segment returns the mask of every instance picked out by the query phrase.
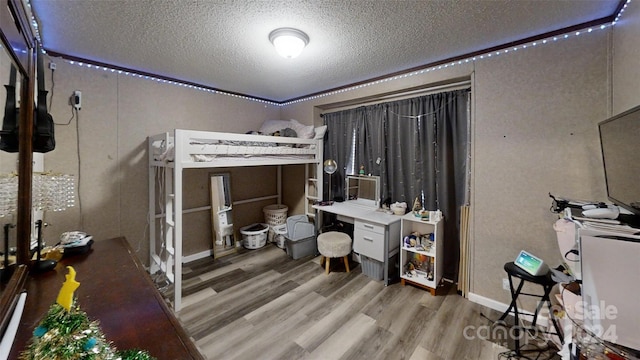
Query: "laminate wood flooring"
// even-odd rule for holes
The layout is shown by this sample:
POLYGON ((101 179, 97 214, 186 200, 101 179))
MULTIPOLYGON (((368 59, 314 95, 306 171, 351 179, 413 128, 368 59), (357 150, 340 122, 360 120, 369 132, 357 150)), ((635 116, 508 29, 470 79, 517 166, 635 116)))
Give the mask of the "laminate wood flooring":
MULTIPOLYGON (((508 346, 514 347, 512 342, 495 338, 496 332, 491 320, 499 318, 500 313, 475 304, 460 296, 452 289, 442 295, 432 296, 426 291, 410 285, 403 286, 398 283, 387 286, 363 274, 360 265, 352 261, 350 274, 345 271, 344 264, 334 259, 331 263, 331 273, 326 275, 316 256, 294 260, 272 243, 261 249, 246 250, 218 259, 206 258, 187 264, 183 268, 183 307, 177 316, 206 359, 354 359, 400 359, 423 360, 462 359, 490 359, 507 358, 508 346)), ((171 300, 170 290, 164 294, 171 300)))

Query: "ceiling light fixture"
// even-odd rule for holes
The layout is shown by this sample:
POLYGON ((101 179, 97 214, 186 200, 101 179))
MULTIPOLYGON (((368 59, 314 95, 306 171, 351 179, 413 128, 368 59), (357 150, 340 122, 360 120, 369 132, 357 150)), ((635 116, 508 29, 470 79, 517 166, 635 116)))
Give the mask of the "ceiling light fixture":
POLYGON ((269 35, 269 39, 276 49, 277 53, 286 58, 294 58, 300 55, 305 46, 309 43, 309 38, 307 34, 297 29, 291 28, 279 28, 272 31, 269 35))

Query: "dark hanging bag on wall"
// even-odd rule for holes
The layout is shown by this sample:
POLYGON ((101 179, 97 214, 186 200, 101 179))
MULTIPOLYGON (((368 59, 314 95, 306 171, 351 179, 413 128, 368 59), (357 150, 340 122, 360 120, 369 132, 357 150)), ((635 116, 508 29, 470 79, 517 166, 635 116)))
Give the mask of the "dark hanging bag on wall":
POLYGON ((18 152, 19 142, 19 132, 18 127, 19 117, 18 108, 16 108, 15 90, 16 76, 16 68, 11 63, 10 78, 9 84, 3 86, 6 88, 6 101, 2 129, 0 132, 0 150, 13 153, 18 152))
POLYGON ((54 122, 52 116, 48 113, 47 106, 47 97, 48 91, 45 90, 44 70, 43 61, 43 56, 38 45, 37 48, 37 68, 38 90, 38 96, 34 119, 33 150, 34 152, 45 153, 55 149, 54 122))
MULTIPOLYGON (((46 153, 55 149, 54 123, 52 116, 48 113, 46 100, 48 92, 45 88, 43 60, 39 46, 36 48, 37 56, 38 99, 34 114, 33 147, 34 152, 46 153)), ((7 92, 7 100, 5 106, 5 114, 3 120, 2 130, 0 132, 0 150, 8 152, 18 152, 19 148, 19 131, 18 127, 19 121, 19 108, 16 107, 15 92, 16 70, 12 63, 9 85, 5 85, 7 92)))

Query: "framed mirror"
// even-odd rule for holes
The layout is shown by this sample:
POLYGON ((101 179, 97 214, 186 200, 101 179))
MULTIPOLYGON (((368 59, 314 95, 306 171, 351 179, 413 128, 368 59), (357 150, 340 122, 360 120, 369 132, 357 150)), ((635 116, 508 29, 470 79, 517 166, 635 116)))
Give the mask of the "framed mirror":
POLYGON ((345 190, 345 199, 364 206, 379 207, 380 205, 380 181, 379 176, 353 175, 348 175, 346 179, 345 190))
MULTIPOLYGON (((8 193, 10 201, 7 205, 6 215, 0 219, 4 229, 5 225, 10 225, 9 237, 15 240, 15 257, 16 269, 7 273, 0 284, 0 332, 4 329, 16 305, 19 295, 23 290, 27 275, 25 264, 30 264, 32 161, 32 134, 34 101, 21 101, 19 119, 19 153, 5 153, 0 151, 0 173, 17 172, 17 190, 12 185, 4 188, 8 193)), ((8 84, 12 65, 16 70, 16 101, 23 99, 34 99, 35 69, 35 37, 30 26, 28 12, 23 1, 17 0, 5 0, 0 8, 0 80, 4 86, 8 84)), ((6 101, 6 87, 0 93, 1 114, 3 120, 6 101)), ((7 245, 3 245, 3 254, 7 245)), ((3 200, 7 194, 2 194, 3 200)))
POLYGON ((230 254, 235 253, 240 244, 235 238, 233 223, 233 216, 231 194, 231 186, 230 173, 211 173, 210 178, 211 209, 213 240, 213 249, 214 259, 230 254))
MULTIPOLYGON (((16 261, 15 253, 16 243, 16 231, 18 200, 17 196, 18 190, 17 174, 18 170, 18 153, 11 153, 0 150, 0 225, 2 225, 2 246, 0 250, 3 254, 1 258, 0 267, 0 271, 3 282, 8 279, 9 265, 13 266, 16 261), (9 249, 12 249, 9 256, 9 249)), ((6 101, 7 103, 8 92, 13 92, 13 96, 16 104, 19 104, 20 98, 20 93, 21 77, 16 69, 18 68, 3 43, 0 47, 0 84, 2 85, 0 93, 0 113, 2 117, 0 120, 4 118, 6 101), (10 85, 10 77, 13 77, 13 86, 10 85), (13 76, 9 75, 13 66, 13 76)))

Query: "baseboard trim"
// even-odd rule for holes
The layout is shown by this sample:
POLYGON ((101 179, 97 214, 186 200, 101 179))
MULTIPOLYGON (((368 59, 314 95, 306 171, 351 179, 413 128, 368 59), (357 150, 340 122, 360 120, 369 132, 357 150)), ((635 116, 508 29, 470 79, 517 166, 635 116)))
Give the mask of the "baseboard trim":
MULTIPOLYGON (((508 309, 509 305, 477 294, 470 292, 468 298, 470 301, 497 311, 503 313, 508 309)), ((548 318, 545 316, 539 314, 538 317, 537 324, 542 326, 546 328, 548 323, 548 318)), ((524 319, 530 322, 532 320, 531 316, 534 314, 529 311, 522 311, 520 308, 519 312, 529 315, 524 319)))
POLYGON ((213 256, 213 250, 207 250, 205 251, 193 254, 187 256, 183 256, 182 261, 183 264, 198 260, 204 258, 211 256, 213 256))
POLYGON ((504 303, 470 292, 468 295, 468 299, 472 302, 482 305, 497 311, 502 312, 506 311, 509 305, 504 303))

